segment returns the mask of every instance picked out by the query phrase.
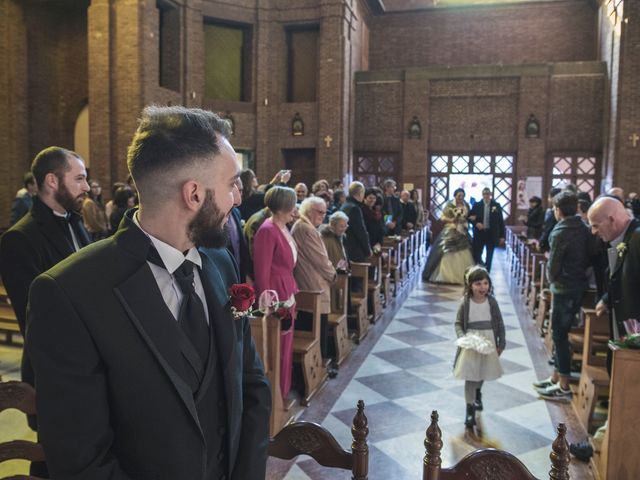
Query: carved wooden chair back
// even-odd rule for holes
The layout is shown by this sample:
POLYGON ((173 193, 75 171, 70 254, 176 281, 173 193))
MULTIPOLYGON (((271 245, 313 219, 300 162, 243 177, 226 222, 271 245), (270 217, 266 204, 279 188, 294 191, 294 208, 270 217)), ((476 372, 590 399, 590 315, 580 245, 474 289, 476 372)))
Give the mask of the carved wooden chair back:
MULTIPOLYGON (((505 451, 494 449, 483 449, 472 452, 459 461, 455 466, 448 468, 441 468, 441 450, 443 445, 441 431, 438 425, 438 411, 433 411, 431 417, 431 423, 426 432, 425 446, 427 451, 423 461, 423 480, 481 480, 485 479, 500 480, 537 480, 524 465, 513 455, 505 451)), ((568 466, 570 462, 568 445, 565 438, 566 428, 564 424, 560 423, 557 430, 558 435, 552 446, 552 451, 550 455, 551 467, 549 478, 553 480, 569 480, 568 466)))
MULTIPOLYGON (((0 382, 0 412, 13 408, 30 415, 34 415, 36 411, 35 400, 35 389, 27 383, 15 381, 9 381, 7 382, 0 382)), ((33 462, 43 462, 45 459, 44 451, 41 445, 34 442, 23 440, 14 440, 0 443, 0 463, 10 460, 18 459, 27 460, 33 462)), ((26 476, 13 476, 5 478, 8 479, 38 480, 38 477, 26 476)))
POLYGON ((343 469, 352 471, 352 480, 368 480, 368 447, 367 443, 368 427, 368 422, 364 412, 364 402, 359 399, 351 430, 353 440, 350 452, 343 449, 338 443, 330 432, 316 423, 303 421, 292 422, 281 430, 275 437, 270 440, 268 451, 270 456, 283 459, 291 459, 299 455, 305 454, 311 457, 322 466, 343 469))

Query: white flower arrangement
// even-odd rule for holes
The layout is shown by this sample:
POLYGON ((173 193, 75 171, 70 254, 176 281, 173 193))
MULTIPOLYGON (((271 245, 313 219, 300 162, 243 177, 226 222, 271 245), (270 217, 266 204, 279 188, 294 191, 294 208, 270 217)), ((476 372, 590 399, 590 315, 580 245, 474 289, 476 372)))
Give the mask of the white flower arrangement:
POLYGON ((496 350, 492 343, 486 338, 474 332, 467 332, 466 334, 458 338, 455 343, 458 348, 475 350, 477 352, 481 354, 486 355, 490 354, 496 351, 496 350))
POLYGON ((622 258, 626 252, 627 250, 627 246, 624 242, 620 242, 616 247, 617 254, 619 258, 622 258))
POLYGON ((497 208, 498 207, 494 206, 491 208, 491 212, 495 212, 497 208))

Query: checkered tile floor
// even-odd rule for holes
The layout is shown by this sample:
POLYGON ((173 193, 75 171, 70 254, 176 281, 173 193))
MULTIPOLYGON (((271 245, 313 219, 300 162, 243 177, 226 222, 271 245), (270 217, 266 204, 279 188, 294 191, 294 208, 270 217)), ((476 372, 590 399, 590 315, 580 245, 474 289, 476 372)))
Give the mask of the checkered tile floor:
MULTIPOLYGON (((448 467, 476 448, 464 441, 464 382, 452 377, 452 364, 455 353, 455 339, 454 320, 462 293, 462 287, 418 283, 322 423, 346 449, 351 443, 350 428, 357 399, 363 399, 366 405, 365 412, 369 421, 370 479, 421 479, 425 431, 432 410, 438 410, 440 418, 439 424, 443 432, 443 465, 448 467)), ((547 478, 550 467, 549 455, 555 432, 545 403, 537 398, 531 386, 536 377, 502 268, 503 254, 495 259, 493 278, 496 295, 505 321, 507 346, 501 360, 505 375, 498 380, 486 383, 483 389, 484 410, 482 417, 486 438, 513 453, 539 478, 547 478)), ((318 468, 314 461, 302 456, 289 471, 285 480, 334 479, 350 479, 350 473, 318 468)))

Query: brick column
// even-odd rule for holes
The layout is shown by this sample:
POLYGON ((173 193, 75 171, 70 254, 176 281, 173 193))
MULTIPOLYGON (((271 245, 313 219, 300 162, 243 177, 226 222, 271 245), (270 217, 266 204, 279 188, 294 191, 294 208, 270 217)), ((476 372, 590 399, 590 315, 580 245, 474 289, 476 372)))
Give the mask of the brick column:
POLYGON ((29 169, 31 160, 28 149, 27 72, 28 53, 27 48, 27 33, 22 2, 18 0, 0 0, 0 73, 0 111, 5 112, 0 117, 0 187, 0 226, 8 226, 10 208, 17 189, 22 187, 23 173, 29 169))

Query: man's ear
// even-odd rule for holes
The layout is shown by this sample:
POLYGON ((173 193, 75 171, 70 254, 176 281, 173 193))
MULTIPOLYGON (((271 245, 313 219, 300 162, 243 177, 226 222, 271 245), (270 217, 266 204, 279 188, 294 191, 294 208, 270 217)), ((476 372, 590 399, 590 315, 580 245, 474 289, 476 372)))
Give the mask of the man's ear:
POLYGON ((51 172, 45 175, 44 184, 48 189, 53 191, 57 191, 59 187, 59 180, 56 174, 51 172))
POLYGON ((201 208, 201 206, 205 199, 205 191, 202 187, 196 180, 190 180, 185 182, 182 186, 181 191, 183 201, 187 209, 195 212, 201 208))

